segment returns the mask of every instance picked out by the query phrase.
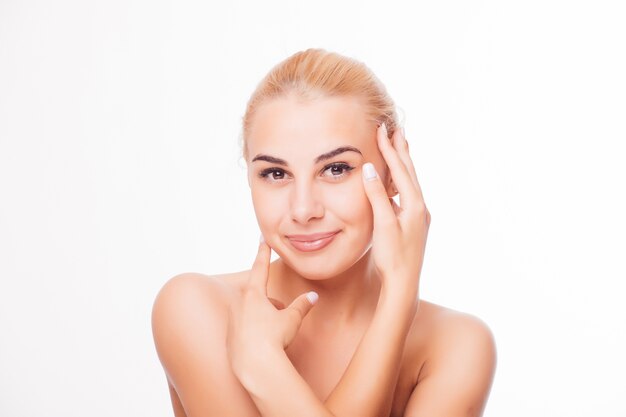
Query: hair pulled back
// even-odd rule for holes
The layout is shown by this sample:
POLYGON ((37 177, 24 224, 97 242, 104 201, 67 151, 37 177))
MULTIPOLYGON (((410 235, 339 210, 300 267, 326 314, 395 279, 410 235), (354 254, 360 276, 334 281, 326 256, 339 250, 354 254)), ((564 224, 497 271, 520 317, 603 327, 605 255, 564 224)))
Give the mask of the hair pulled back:
POLYGON ((398 120, 394 102, 388 94, 384 86, 371 70, 360 61, 329 51, 311 48, 294 54, 272 68, 268 74, 262 79, 248 101, 243 121, 242 144, 244 157, 247 161, 247 141, 251 124, 257 108, 267 100, 293 94, 304 100, 311 100, 322 97, 343 96, 353 96, 361 99, 370 118, 378 124, 385 122, 390 138, 398 126, 398 120))

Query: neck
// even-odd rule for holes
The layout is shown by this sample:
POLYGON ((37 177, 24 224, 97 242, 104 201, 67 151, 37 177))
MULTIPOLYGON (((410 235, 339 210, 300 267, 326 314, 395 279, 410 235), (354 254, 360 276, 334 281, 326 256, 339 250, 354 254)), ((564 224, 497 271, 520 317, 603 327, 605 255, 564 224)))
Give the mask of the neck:
POLYGON ((269 280, 268 293, 271 297, 279 299, 287 306, 298 296, 309 291, 314 291, 318 293, 319 299, 314 308, 310 311, 305 319, 306 324, 319 331, 335 332, 352 325, 366 321, 374 314, 380 291, 380 281, 374 267, 370 249, 350 268, 342 273, 327 279, 319 280, 311 280, 303 277, 291 268, 280 258, 271 264, 269 280))

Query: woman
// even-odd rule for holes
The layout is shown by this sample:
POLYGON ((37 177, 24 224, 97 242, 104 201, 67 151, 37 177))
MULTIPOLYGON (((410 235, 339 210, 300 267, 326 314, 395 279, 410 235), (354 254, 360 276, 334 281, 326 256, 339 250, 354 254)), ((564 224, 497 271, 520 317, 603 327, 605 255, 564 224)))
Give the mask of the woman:
POLYGON ((261 235, 257 257, 250 270, 216 276, 188 273, 174 277, 160 291, 153 308, 153 331, 157 350, 167 377, 175 415, 188 417, 229 416, 312 416, 319 417, 414 416, 482 416, 495 370, 496 354, 492 333, 480 319, 419 299, 419 281, 430 218, 392 101, 377 78, 362 63, 325 50, 310 49, 291 56, 271 70, 252 95, 243 120, 243 154, 248 167, 248 180, 261 235), (271 249, 280 257, 270 264, 271 249), (391 198, 399 193, 399 205, 391 198))

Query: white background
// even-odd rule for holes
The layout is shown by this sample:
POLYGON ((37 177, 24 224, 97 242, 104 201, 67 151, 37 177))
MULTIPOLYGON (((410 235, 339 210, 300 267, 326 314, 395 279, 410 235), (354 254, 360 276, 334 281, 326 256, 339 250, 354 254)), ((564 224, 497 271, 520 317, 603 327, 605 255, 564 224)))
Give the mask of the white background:
POLYGON ((496 335, 499 367, 484 416, 626 416, 626 394, 625 219, 626 12, 622 1, 439 1, 435 2, 297 1, 232 2, 218 6, 208 1, 22 1, 0 0, 0 416, 172 416, 166 381, 153 347, 150 326, 151 305, 158 290, 170 277, 189 270, 209 274, 248 269, 256 252, 258 232, 238 145, 241 118, 249 95, 270 67, 298 50, 319 46, 363 60, 380 77, 403 112, 412 153, 432 218, 420 293, 424 299, 481 317, 496 335))

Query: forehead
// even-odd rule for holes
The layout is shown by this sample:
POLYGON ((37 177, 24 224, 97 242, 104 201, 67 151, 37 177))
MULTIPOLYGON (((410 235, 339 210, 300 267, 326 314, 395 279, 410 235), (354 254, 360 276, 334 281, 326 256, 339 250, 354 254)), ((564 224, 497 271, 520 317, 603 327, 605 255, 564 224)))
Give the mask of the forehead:
POLYGON ((333 97, 323 97, 305 101, 290 95, 270 100, 258 106, 250 127, 247 143, 250 159, 259 153, 277 156, 291 157, 318 155, 337 147, 347 145, 354 146, 364 151, 374 142, 376 122, 369 118, 360 99, 351 96, 333 97))

